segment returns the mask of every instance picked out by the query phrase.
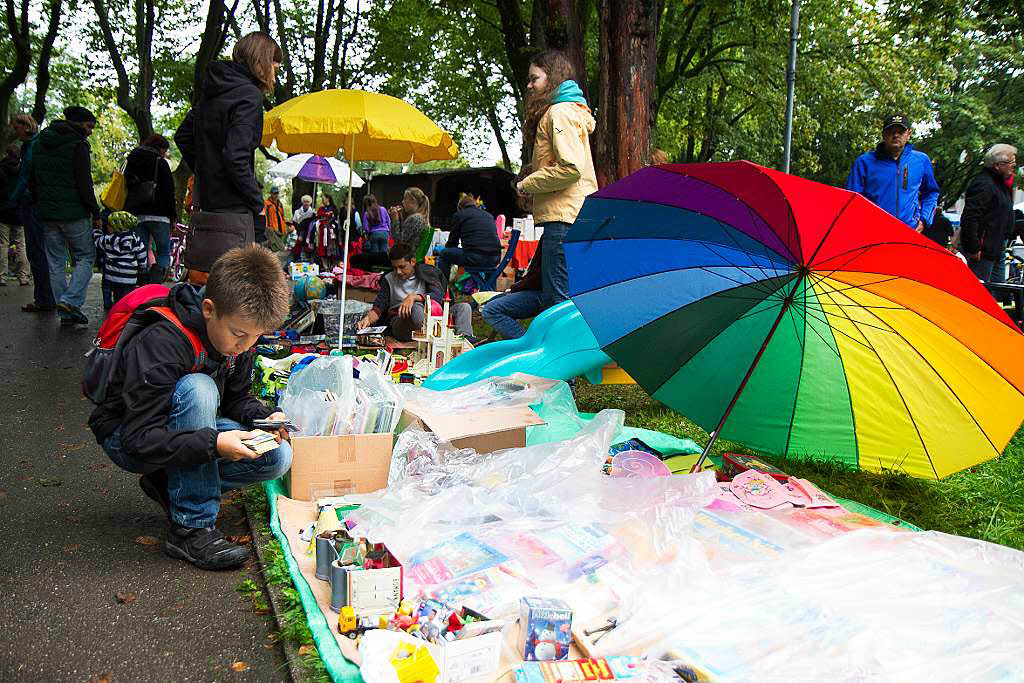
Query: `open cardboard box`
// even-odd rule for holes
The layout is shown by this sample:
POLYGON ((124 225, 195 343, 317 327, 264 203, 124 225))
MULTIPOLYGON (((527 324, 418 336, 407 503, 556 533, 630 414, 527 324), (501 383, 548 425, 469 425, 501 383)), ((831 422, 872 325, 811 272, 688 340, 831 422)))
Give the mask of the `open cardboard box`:
POLYGON ((373 492, 386 487, 393 449, 393 434, 389 433, 328 436, 293 437, 291 441, 293 456, 290 472, 285 476, 284 485, 289 497, 296 500, 310 501, 326 496, 373 492))
POLYGON ((526 427, 545 424, 544 420, 527 406, 497 407, 451 413, 442 411, 420 404, 411 402, 406 404, 398 428, 399 432, 411 427, 433 432, 443 441, 451 442, 456 448, 470 448, 482 454, 509 448, 520 448, 526 446, 526 427))

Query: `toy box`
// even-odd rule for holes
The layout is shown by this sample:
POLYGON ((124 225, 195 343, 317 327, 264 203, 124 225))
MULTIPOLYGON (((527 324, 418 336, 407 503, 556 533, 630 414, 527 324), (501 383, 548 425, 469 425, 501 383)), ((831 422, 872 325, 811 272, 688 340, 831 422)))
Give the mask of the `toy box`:
POLYGON ((317 276, 319 275, 319 265, 315 263, 291 263, 289 267, 291 279, 296 280, 308 275, 317 276))
MULTIPOLYGON (((380 544, 375 551, 380 557, 376 567, 346 572, 348 604, 353 608, 356 617, 390 615, 397 611, 401 602, 403 591, 403 566, 391 552, 380 544)), ((367 555, 367 565, 371 564, 370 560, 373 552, 367 555)))
POLYGON ((525 661, 549 661, 564 660, 568 658, 571 639, 572 608, 563 601, 558 599, 531 597, 522 597, 520 604, 520 625, 521 629, 519 650, 525 661))
POLYGON ((789 475, 755 456, 732 453, 724 453, 721 474, 723 481, 730 481, 737 475, 748 470, 754 470, 770 476, 782 483, 787 483, 789 475))
POLYGON ((493 680, 500 667, 501 652, 504 639, 502 629, 506 622, 485 620, 474 623, 493 629, 491 630, 477 629, 478 635, 460 638, 453 641, 441 641, 436 645, 428 645, 441 670, 438 683, 455 683, 469 679, 480 680, 482 676, 493 680))
POLYGON ((556 662, 524 662, 516 673, 516 683, 571 683, 589 681, 622 680, 639 677, 639 658, 631 656, 612 656, 614 657, 571 660, 556 662))

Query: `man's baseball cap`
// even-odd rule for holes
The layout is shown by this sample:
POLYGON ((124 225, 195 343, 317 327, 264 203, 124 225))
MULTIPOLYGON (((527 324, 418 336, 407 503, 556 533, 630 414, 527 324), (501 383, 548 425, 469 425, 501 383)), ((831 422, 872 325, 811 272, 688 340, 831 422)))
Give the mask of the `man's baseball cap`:
POLYGON ((882 129, 883 131, 894 126, 900 126, 905 129, 909 130, 911 126, 910 121, 906 115, 897 113, 887 116, 884 120, 882 129))

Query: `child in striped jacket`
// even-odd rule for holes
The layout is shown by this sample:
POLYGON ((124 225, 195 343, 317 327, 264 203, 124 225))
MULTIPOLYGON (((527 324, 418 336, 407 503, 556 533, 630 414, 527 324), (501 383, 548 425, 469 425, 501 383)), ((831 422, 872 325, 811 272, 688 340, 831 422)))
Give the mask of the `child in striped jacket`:
POLYGON ((108 220, 112 233, 107 235, 99 229, 94 229, 93 233, 96 249, 102 256, 102 290, 105 311, 109 311, 118 300, 137 287, 139 273, 147 269, 147 249, 143 241, 133 230, 138 221, 131 213, 121 211, 111 214, 108 220))

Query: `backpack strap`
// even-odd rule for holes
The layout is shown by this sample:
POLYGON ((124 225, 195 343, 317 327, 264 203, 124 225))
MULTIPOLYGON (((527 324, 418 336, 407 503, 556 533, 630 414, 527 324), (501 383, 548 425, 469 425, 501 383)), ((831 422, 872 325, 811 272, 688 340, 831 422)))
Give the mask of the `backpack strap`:
POLYGON ((196 332, 185 325, 171 309, 167 306, 153 306, 146 309, 147 311, 151 311, 165 319, 179 329, 192 346, 195 361, 191 372, 197 372, 202 368, 205 363, 207 356, 206 352, 201 340, 196 332))

